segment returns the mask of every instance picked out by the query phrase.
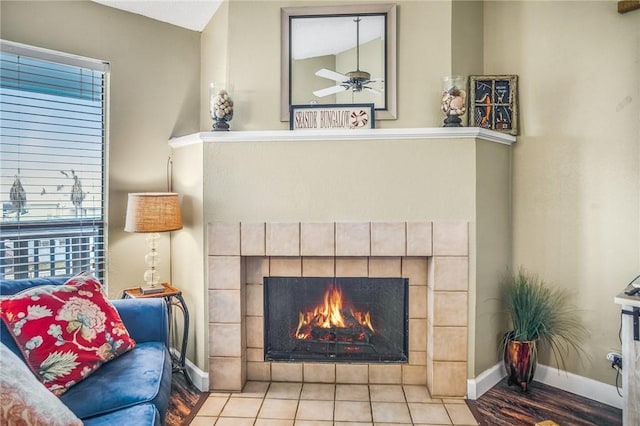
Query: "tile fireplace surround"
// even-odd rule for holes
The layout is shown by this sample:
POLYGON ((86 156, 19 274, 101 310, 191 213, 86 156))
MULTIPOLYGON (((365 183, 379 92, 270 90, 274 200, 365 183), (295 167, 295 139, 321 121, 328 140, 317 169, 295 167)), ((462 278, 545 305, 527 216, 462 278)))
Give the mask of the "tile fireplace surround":
POLYGON ((211 391, 240 391, 247 380, 256 381, 320 383, 426 385, 433 397, 462 397, 466 395, 467 358, 469 258, 469 235, 467 222, 424 222, 235 223, 217 222, 208 225, 208 243, 209 378, 211 391), (409 279, 409 363, 352 363, 264 362, 263 333, 263 280, 265 276, 374 277, 403 277, 409 279))

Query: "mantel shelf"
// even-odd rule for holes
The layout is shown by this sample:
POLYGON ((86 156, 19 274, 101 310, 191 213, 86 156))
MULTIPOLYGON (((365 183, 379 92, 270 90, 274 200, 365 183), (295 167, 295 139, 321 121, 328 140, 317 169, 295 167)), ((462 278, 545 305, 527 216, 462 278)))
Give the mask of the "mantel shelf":
POLYGON ((222 142, 291 141, 307 141, 372 140, 389 139, 393 140, 412 139, 450 139, 475 138, 508 145, 512 145, 516 141, 516 137, 508 134, 476 127, 459 127, 457 128, 399 128, 377 129, 347 130, 300 130, 296 131, 282 130, 254 131, 204 132, 196 133, 180 137, 170 138, 169 143, 172 148, 177 148, 202 143, 222 142))

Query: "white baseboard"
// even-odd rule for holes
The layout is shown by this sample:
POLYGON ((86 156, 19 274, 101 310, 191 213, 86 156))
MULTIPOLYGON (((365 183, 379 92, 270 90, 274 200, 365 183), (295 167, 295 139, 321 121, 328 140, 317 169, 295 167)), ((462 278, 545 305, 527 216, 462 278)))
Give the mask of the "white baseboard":
MULTIPOLYGON (((619 396, 615 386, 604 383, 568 372, 544 365, 538 364, 535 374, 534 380, 608 405, 621 409, 623 405, 623 398, 619 396)), ((468 379, 467 384, 467 398, 473 400, 479 398, 483 394, 494 386, 506 376, 506 372, 501 361, 480 374, 474 379, 468 379)))
MULTIPOLYGON (((196 388, 201 392, 209 392, 209 378, 208 373, 201 370, 194 364, 188 359, 185 360, 186 371, 189 377, 196 388)), ((180 352, 174 348, 170 348, 172 355, 179 358, 180 352)))
POLYGON ((483 372, 474 379, 467 379, 467 398, 473 400, 477 399, 503 379, 507 375, 502 364, 503 363, 498 363, 483 372))
POLYGON ((208 373, 201 370, 193 363, 187 359, 185 365, 186 365, 187 373, 191 379, 195 387, 202 392, 209 392, 209 377, 208 373))
POLYGON ((568 372, 551 367, 539 364, 535 373, 534 380, 599 402, 621 409, 623 408, 623 398, 619 396, 615 386, 607 384, 568 372))

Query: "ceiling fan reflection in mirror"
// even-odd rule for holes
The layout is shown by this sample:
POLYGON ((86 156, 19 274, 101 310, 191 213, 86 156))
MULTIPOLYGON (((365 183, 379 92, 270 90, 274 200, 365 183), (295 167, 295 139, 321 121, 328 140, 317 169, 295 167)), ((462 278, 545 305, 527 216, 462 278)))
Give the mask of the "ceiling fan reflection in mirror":
POLYGON ((314 91, 313 94, 318 97, 324 97, 351 89, 354 92, 361 92, 364 90, 380 95, 381 92, 369 86, 368 83, 382 81, 384 80, 380 78, 371 79, 370 73, 359 69, 360 61, 360 17, 356 17, 354 21, 356 24, 356 70, 343 74, 324 68, 318 70, 314 75, 336 81, 337 85, 314 91))

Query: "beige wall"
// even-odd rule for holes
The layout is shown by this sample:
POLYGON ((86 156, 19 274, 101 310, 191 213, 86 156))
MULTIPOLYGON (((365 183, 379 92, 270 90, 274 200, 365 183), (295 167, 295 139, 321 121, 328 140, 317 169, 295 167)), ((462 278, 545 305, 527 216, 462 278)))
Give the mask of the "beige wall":
POLYGON ((204 173, 203 150, 203 145, 193 145, 174 150, 174 190, 180 194, 184 228, 179 232, 173 233, 172 243, 173 265, 172 275, 174 282, 179 283, 189 310, 191 318, 187 351, 187 358, 204 371, 208 368, 208 340, 207 287, 205 283, 205 271, 206 265, 204 252, 206 227, 203 221, 203 177, 204 173))
MULTIPOLYGON (((487 2, 484 11, 485 29, 484 34, 485 74, 518 74, 521 134, 514 148, 513 208, 514 222, 514 266, 522 265, 540 274, 542 278, 572 292, 584 322, 591 334, 583 346, 590 358, 580 362, 571 357, 567 367, 571 372, 610 384, 614 383, 615 373, 605 359, 607 352, 620 350, 618 331, 620 322, 619 307, 613 304, 613 298, 640 270, 640 150, 640 13, 617 14, 615 2, 487 2)), ((541 362, 553 364, 553 360, 543 356, 541 362)))
POLYGON ((477 146, 476 197, 476 220, 473 225, 471 234, 476 236, 475 246, 469 251, 476 256, 470 256, 470 272, 475 278, 476 287, 470 289, 470 317, 476 320, 470 322, 470 346, 474 348, 474 359, 470 361, 469 378, 474 377, 496 364, 499 342, 505 331, 505 318, 501 304, 499 280, 508 270, 512 261, 512 199, 511 195, 512 159, 513 147, 508 148, 494 143, 484 141, 477 146))
POLYGON ((483 46, 484 10, 483 1, 475 1, 457 0, 452 2, 451 23, 451 74, 466 76, 473 75, 481 75, 483 72, 483 57, 484 53, 483 46))
MULTIPOLYGON (((110 297, 119 297, 123 288, 139 285, 146 267, 143 255, 148 251, 144 235, 128 234, 123 232, 127 193, 141 191, 166 191, 166 164, 171 151, 166 142, 171 135, 189 133, 198 130, 200 34, 86 1, 1 1, 0 35, 3 39, 108 61, 112 64, 111 72, 109 128, 108 225, 108 280, 110 297)), ((160 278, 170 280, 169 236, 163 235, 160 250, 160 278)), ((179 287, 185 284, 174 282, 179 287)))
POLYGON ((475 205, 474 170, 475 156, 474 139, 462 140, 444 140, 327 141, 211 143, 205 145, 204 158, 209 166, 204 178, 205 200, 204 205, 205 223, 217 221, 247 222, 350 221, 387 221, 454 220, 473 221, 475 205), (437 181, 429 178, 439 176, 437 181))
MULTIPOLYGON (((203 31, 201 37, 201 61, 200 80, 201 84, 200 103, 200 129, 204 131, 211 131, 213 122, 210 113, 209 105, 210 95, 210 84, 214 82, 225 82, 233 84, 236 80, 229 76, 228 67, 230 38, 229 31, 229 4, 226 0, 221 5, 207 26, 203 31)), ((235 104, 234 113, 237 117, 238 104, 234 86, 234 94, 233 99, 235 104)), ((230 123, 232 129, 236 130, 236 120, 230 123)), ((181 136, 185 134, 174 133, 173 136, 181 136)))

